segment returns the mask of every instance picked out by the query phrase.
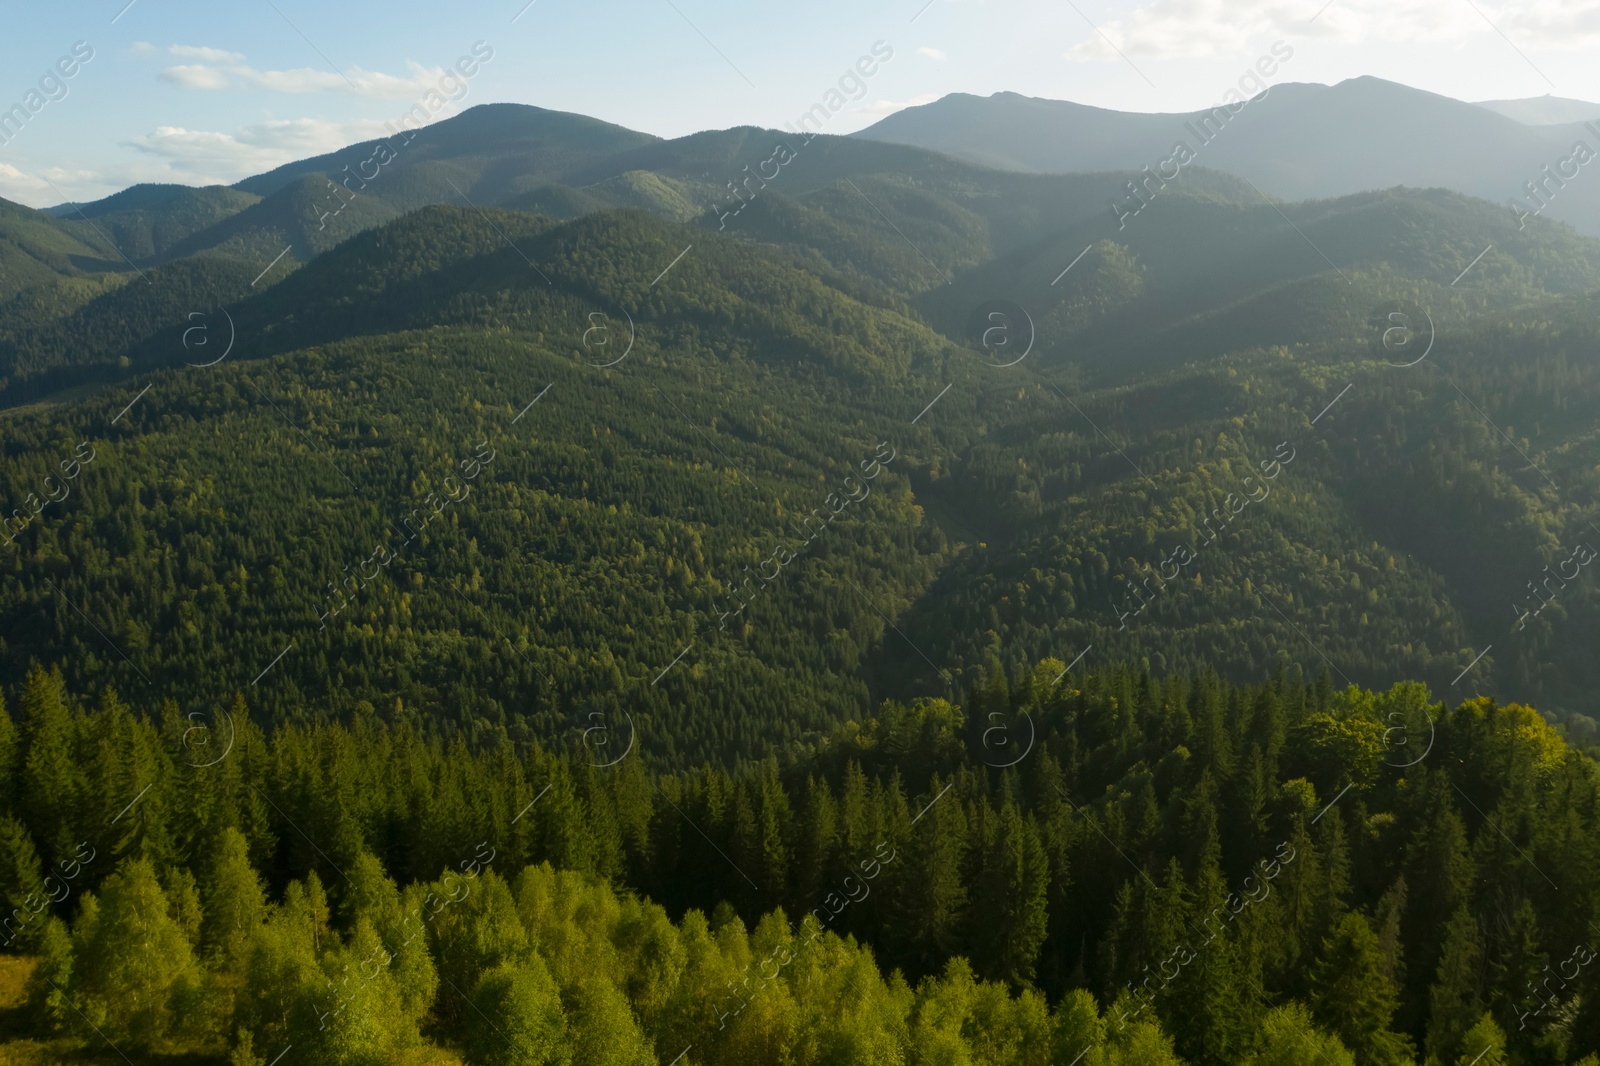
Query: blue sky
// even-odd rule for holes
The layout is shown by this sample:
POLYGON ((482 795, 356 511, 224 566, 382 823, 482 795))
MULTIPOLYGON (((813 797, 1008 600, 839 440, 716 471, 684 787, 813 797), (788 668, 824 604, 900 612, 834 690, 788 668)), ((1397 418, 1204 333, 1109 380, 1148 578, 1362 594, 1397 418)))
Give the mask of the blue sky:
POLYGON ((720 0, 496 0, 450 5, 409 0, 334 3, 308 0, 93 0, 9 9, 0 50, 0 112, 20 102, 83 40, 94 53, 69 79, 45 81, 49 99, 0 150, 0 196, 34 206, 99 197, 138 181, 227 182, 370 136, 418 101, 479 40, 495 50, 439 118, 484 101, 514 101, 586 114, 663 136, 742 124, 779 126, 804 112, 880 39, 895 52, 828 132, 858 129, 898 108, 957 91, 985 94, 1006 90, 1134 111, 1188 110, 1213 104, 1276 39, 1296 49, 1276 80, 1331 82, 1367 73, 1468 100, 1554 95, 1600 100, 1600 72, 1587 59, 1600 44, 1600 0, 1290 0, 930 0, 835 0, 761 5, 720 0))

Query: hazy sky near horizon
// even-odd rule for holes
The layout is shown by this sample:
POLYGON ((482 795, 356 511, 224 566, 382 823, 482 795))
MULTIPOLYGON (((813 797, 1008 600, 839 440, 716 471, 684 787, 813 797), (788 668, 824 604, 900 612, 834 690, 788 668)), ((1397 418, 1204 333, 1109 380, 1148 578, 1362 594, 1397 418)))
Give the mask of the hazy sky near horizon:
POLYGON ((745 124, 782 128, 819 100, 879 40, 895 52, 826 130, 849 133, 903 107, 953 93, 1015 92, 1131 111, 1186 111, 1215 104, 1277 39, 1295 50, 1271 81, 1334 82, 1367 73, 1468 101, 1552 95, 1600 101, 1600 70, 1585 60, 1600 43, 1600 0, 1080 0, 816 0, 811 5, 749 5, 727 0, 494 0, 448 5, 410 0, 337 4, 307 0, 98 0, 25 6, 8 12, 0 53, 0 114, 17 104, 41 106, 0 150, 0 196, 34 206, 98 198, 137 182, 230 183, 289 161, 377 136, 428 93, 481 40, 494 54, 468 79, 445 80, 435 121, 479 103, 508 101, 585 114, 664 137, 745 124), (94 54, 69 78, 59 79, 56 65, 81 40, 94 54))

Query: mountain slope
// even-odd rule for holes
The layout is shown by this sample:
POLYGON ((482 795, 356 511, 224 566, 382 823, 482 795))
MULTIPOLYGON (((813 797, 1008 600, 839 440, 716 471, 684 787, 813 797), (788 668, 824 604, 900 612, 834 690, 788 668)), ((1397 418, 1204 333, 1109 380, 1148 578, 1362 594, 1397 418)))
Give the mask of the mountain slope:
POLYGON ((165 255, 173 246, 251 206, 260 197, 224 186, 193 188, 187 186, 138 184, 95 203, 57 207, 52 212, 69 230, 91 225, 124 255, 143 263, 165 255))
POLYGON ((62 278, 127 269, 127 264, 118 257, 114 249, 108 248, 104 237, 80 236, 78 230, 43 212, 0 199, 0 299, 9 298, 32 286, 50 284, 62 278))
POLYGON ((99 453, 63 508, 29 524, 0 566, 7 655, 17 664, 72 636, 50 601, 53 585, 81 605, 132 659, 113 661, 84 646, 73 671, 142 673, 189 688, 203 674, 226 689, 247 686, 290 642, 297 646, 256 689, 271 716, 297 716, 308 700, 457 705, 463 716, 559 731, 569 714, 627 706, 650 750, 697 760, 758 751, 776 735, 797 742, 871 706, 854 665, 884 630, 875 608, 927 583, 943 548, 908 493, 909 443, 893 430, 925 403, 923 382, 950 362, 951 345, 907 316, 853 302, 772 253, 625 211, 558 225, 535 216, 434 207, 359 237, 232 310, 239 350, 217 366, 148 374, 124 395, 9 416, 4 486, 19 499, 65 432, 95 442, 99 453), (890 461, 872 491, 812 536, 802 524, 876 453, 890 461), (782 541, 804 558, 744 610, 732 589, 782 541), (220 550, 178 574, 155 560, 170 539, 220 550), (846 574, 877 597, 839 605, 834 585, 846 574), (691 642, 697 648, 678 676, 650 683, 691 642), (387 540, 399 563, 378 565, 373 547, 387 540), (651 284, 689 242, 695 249, 651 284), (596 313, 615 336, 595 339, 596 313))

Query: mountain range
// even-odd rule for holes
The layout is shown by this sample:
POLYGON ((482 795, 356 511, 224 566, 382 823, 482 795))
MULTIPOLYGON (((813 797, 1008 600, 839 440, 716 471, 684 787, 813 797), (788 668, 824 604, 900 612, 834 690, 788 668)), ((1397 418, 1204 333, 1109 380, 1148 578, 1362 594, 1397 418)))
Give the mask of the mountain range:
POLYGON ((502 103, 216 187, 146 186, 42 212, 0 201, 0 511, 0 836, 0 1060, 23 1062, 732 1066, 763 1062, 1100 1066, 1595 1066, 1600 1048, 1600 967, 1585 968, 1600 911, 1600 587, 1600 242, 1586 161, 1523 219, 1503 186, 1589 137, 1580 102, 1546 99, 1474 105, 1363 78, 1335 86, 1279 85, 1226 114, 1135 115, 1010 95, 949 97, 844 138, 741 127, 666 140, 582 116, 502 103))
POLYGON ((1600 184, 1577 163, 1560 170, 1580 140, 1600 155, 1600 135, 1583 123, 1600 118, 1600 105, 1549 98, 1471 104, 1372 77, 1358 77, 1331 86, 1288 82, 1271 86, 1246 106, 1235 104, 1223 131, 1203 145, 1192 132, 1210 112, 1159 114, 1122 112, 1001 92, 987 98, 955 93, 930 104, 906 108, 857 133, 857 137, 927 148, 994 167, 1033 173, 1141 170, 1170 156, 1174 141, 1187 138, 1200 154, 1200 165, 1242 177, 1273 196, 1294 200, 1334 197, 1396 186, 1448 188, 1504 206, 1516 198, 1531 212, 1541 207, 1525 184, 1544 182, 1545 216, 1567 222, 1590 236, 1600 235, 1600 184), (1549 181, 1542 170, 1558 171, 1558 181, 1549 181))
POLYGON ((1163 673, 1208 668, 1244 681, 1287 670, 1369 685, 1408 679, 1526 699, 1573 723, 1595 715, 1600 599, 1578 575, 1548 576, 1600 518, 1600 436, 1586 406, 1600 396, 1593 302, 1600 280, 1600 243, 1547 215, 1520 225, 1502 203, 1384 178, 1335 196, 1327 184, 1368 182, 1339 148, 1380 111, 1379 148, 1412 118, 1541 146, 1536 130, 1486 110, 1364 78, 1335 87, 1281 85, 1250 105, 1179 181, 1147 183, 1169 115, 1134 117, 1016 98, 949 98, 852 138, 744 128, 663 140, 584 117, 511 104, 482 105, 400 140, 359 144, 225 187, 137 186, 101 201, 45 211, 0 205, 0 401, 8 406, 0 479, 12 501, 37 500, 47 454, 95 440, 113 457, 62 504, 13 510, 15 549, 0 564, 1 662, 68 662, 76 690, 161 684, 193 701, 250 688, 262 716, 288 719, 363 705, 420 708, 470 732, 502 726, 557 736, 580 714, 627 708, 651 757, 745 758, 779 739, 806 745, 889 697, 968 692, 994 671, 1084 651, 1163 673), (975 117, 992 105, 1099 143, 1082 173, 1027 172, 876 137, 950 111, 944 134, 1008 127, 975 117), (1298 174, 1293 158, 1340 160, 1312 200, 1279 199, 1266 173, 1224 172, 1244 145, 1270 173, 1298 174), (422 508, 481 443, 496 475, 425 523, 422 508), (1238 522, 1219 521, 1271 462, 1293 473, 1238 522), (896 456, 861 504, 843 479, 877 453, 896 456), (1200 562, 1170 573, 1180 547, 1200 562))

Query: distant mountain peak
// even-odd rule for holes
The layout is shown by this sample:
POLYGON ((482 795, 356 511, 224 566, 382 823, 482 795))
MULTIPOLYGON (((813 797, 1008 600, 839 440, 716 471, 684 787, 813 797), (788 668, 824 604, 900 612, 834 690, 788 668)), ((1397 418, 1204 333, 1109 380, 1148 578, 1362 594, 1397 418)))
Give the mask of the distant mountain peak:
MULTIPOLYGON (((1528 180, 1571 153, 1574 130, 1562 125, 1600 118, 1600 105, 1552 97, 1474 104, 1371 74, 1329 84, 1283 81, 1228 114, 1225 136, 1203 138, 1197 165, 1245 178, 1267 193, 1292 200, 1333 197, 1398 186, 1449 189, 1505 205, 1528 180)), ((1151 169, 1170 157, 1194 113, 1123 112, 1070 101, 1041 99, 1002 91, 983 98, 959 93, 887 116, 854 137, 923 148, 985 166, 1027 173, 1069 174, 1151 169)), ((1574 184, 1552 202, 1546 215, 1600 236, 1600 183, 1574 184)))
POLYGON ((1544 126, 1571 123, 1580 123, 1600 118, 1600 104, 1581 100, 1559 97, 1547 93, 1541 96, 1521 99, 1483 101, 1476 105, 1527 125, 1544 126))

